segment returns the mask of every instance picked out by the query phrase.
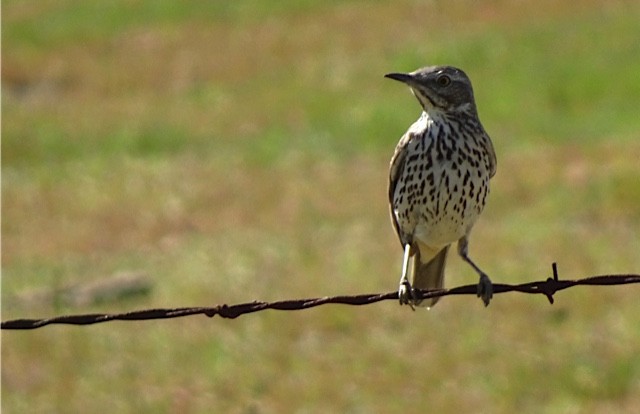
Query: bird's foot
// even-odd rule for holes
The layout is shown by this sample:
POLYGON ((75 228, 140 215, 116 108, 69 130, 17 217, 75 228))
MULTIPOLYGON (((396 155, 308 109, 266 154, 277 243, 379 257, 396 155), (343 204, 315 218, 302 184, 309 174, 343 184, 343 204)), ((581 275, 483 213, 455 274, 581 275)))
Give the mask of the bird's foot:
POLYGON ((485 306, 488 306, 493 296, 493 285, 491 281, 487 275, 481 272, 480 278, 477 289, 477 296, 484 302, 485 306))
POLYGON ((411 285, 409 281, 405 279, 399 284, 398 295, 400 305, 409 305, 414 311, 414 305, 416 302, 416 298, 414 292, 414 290, 411 285))

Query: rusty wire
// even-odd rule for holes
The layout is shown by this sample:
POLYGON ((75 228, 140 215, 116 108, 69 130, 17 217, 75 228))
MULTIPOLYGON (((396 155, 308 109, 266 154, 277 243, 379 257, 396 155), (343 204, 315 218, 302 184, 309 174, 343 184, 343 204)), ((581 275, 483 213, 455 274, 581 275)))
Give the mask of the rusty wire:
MULTIPOLYGON (((364 294, 288 300, 269 302, 257 301, 233 305, 224 304, 211 307, 195 307, 150 309, 114 314, 95 314, 67 315, 44 319, 18 319, 1 322, 1 330, 26 330, 35 329, 54 324, 83 325, 88 325, 117 320, 122 321, 133 321, 176 318, 192 315, 202 314, 209 317, 218 316, 229 319, 234 319, 241 315, 271 309, 291 311, 305 309, 327 304, 366 305, 385 300, 398 300, 398 291, 394 291, 386 293, 364 294)), ((554 301, 554 293, 577 285, 601 286, 640 283, 640 275, 634 274, 602 275, 573 280, 559 280, 556 264, 552 263, 553 276, 545 280, 514 285, 508 284, 493 284, 494 294, 509 292, 516 292, 545 295, 552 305, 554 301)), ((449 289, 433 290, 416 290, 416 298, 423 299, 453 295, 476 295, 478 285, 466 285, 449 289)))

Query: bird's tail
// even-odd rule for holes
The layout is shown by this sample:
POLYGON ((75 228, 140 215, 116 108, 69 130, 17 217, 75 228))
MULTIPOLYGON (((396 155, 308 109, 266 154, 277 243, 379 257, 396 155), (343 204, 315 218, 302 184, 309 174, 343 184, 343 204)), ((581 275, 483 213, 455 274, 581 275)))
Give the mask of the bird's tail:
MULTIPOLYGON (((414 256, 412 278, 411 284, 413 289, 442 289, 444 281, 444 271, 449 244, 435 255, 432 259, 425 263, 421 261, 419 248, 414 256)), ((414 305, 430 308, 435 305, 439 299, 439 297, 426 299, 414 305)))

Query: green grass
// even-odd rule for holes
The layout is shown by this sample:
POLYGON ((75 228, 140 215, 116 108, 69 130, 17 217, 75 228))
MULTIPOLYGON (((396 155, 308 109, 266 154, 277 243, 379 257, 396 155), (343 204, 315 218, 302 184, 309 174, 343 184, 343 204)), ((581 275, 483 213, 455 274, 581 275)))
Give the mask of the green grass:
MULTIPOLYGON (((545 279, 554 260, 565 278, 640 271, 640 149, 637 98, 640 94, 639 7, 631 2, 437 2, 267 2, 258 0, 227 2, 116 1, 112 2, 8 1, 3 4, 2 127, 2 319, 265 300, 394 290, 402 256, 387 216, 386 187, 388 161, 398 138, 418 115, 418 106, 409 92, 381 75, 434 63, 450 63, 464 68, 473 79, 480 115, 495 144, 499 160, 489 205, 472 235, 471 252, 497 283, 545 279), (98 279, 126 270, 144 270, 154 283, 151 296, 80 308, 59 304, 19 304, 14 295, 98 279)), ((31 332, 2 332, 2 412, 303 412, 633 412, 640 404, 640 312, 637 287, 611 288, 577 288, 559 293, 552 308, 542 298, 513 294, 497 296, 488 309, 470 297, 445 298, 433 310, 412 312, 391 302, 357 308, 331 306, 294 313, 262 312, 231 321, 204 318, 84 327, 50 327, 31 332)), ((448 265, 447 286, 476 282, 473 272, 453 256, 448 265)))

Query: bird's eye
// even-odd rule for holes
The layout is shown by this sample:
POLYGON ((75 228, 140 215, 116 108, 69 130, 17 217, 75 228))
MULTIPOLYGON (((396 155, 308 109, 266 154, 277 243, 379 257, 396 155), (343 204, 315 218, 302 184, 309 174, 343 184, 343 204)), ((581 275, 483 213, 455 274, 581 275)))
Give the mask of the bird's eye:
POLYGON ((449 76, 445 75, 441 75, 435 79, 438 85, 444 87, 448 86, 451 82, 451 78, 449 76))

